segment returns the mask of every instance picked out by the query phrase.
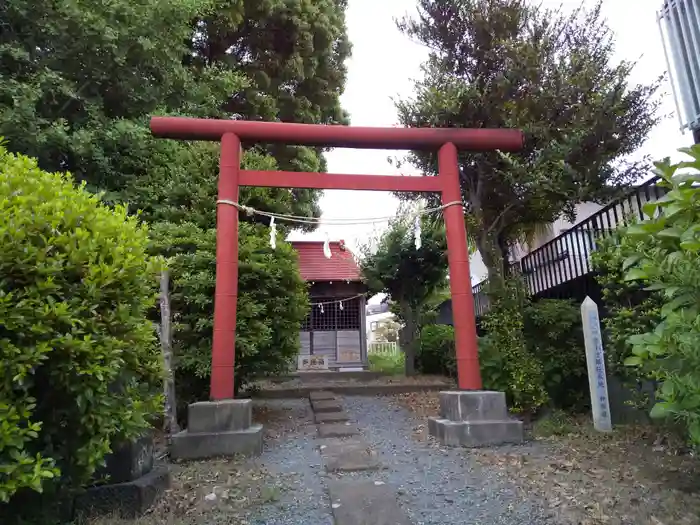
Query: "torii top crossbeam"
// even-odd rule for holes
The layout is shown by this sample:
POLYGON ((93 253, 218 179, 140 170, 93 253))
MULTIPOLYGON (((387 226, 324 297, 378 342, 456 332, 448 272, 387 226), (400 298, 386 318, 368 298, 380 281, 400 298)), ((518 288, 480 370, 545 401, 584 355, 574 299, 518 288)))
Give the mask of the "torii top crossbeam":
POLYGON ((463 212, 461 201, 458 149, 473 151, 516 151, 523 147, 523 132, 510 129, 420 128, 384 128, 184 118, 180 117, 152 117, 151 130, 155 136, 184 140, 221 141, 220 174, 218 184, 216 280, 212 358, 211 398, 217 400, 233 398, 238 267, 238 209, 230 204, 238 202, 239 186, 395 191, 412 192, 439 192, 442 197, 446 230, 459 389, 478 390, 482 387, 478 360, 477 341, 466 234, 463 212), (438 150, 438 177, 412 177, 316 173, 248 171, 240 168, 241 141, 327 147, 402 150, 438 150))
POLYGON ((519 151, 523 145, 523 132, 514 129, 418 128, 351 127, 347 126, 230 120, 200 119, 181 117, 152 117, 150 126, 153 134, 158 137, 185 140, 197 140, 220 141, 224 133, 233 133, 242 141, 343 148, 400 150, 437 150, 446 143, 453 143, 459 150, 484 151, 498 149, 505 151, 519 151))

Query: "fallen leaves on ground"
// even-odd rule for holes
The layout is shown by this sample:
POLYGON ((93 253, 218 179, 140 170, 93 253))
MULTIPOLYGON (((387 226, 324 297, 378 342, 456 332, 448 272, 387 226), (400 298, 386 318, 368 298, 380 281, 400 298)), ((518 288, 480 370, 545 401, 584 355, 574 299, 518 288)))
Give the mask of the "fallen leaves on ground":
MULTIPOLYGON (((278 473, 270 473, 256 459, 236 458, 184 462, 171 464, 172 481, 171 486, 145 515, 135 520, 123 520, 107 517, 94 520, 91 525, 158 525, 167 523, 173 525, 247 525, 250 514, 260 506, 276 501, 284 491, 297 490, 299 481, 295 475, 282 476, 278 473)), ((305 414, 271 403, 255 403, 253 419, 265 425, 265 439, 271 441, 281 439, 304 423, 305 414)))
MULTIPOLYGON (((465 450, 486 470, 510 480, 521 490, 523 496, 535 497, 546 504, 560 525, 700 525, 700 460, 686 453, 670 436, 660 435, 658 430, 645 426, 620 426, 611 434, 597 433, 592 428, 587 418, 572 422, 572 431, 565 435, 536 439, 524 445, 465 450)), ((414 412, 419 420, 439 414, 439 401, 437 392, 395 395, 396 404, 414 412)), ((420 425, 420 432, 414 432, 417 439, 427 439, 425 425, 420 425)))

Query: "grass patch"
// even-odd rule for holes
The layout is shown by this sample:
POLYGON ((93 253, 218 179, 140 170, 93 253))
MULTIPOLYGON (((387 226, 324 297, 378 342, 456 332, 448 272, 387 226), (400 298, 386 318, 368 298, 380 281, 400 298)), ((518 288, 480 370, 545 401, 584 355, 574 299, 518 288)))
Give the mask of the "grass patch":
POLYGON ((405 369, 405 362, 403 353, 397 353, 395 354, 371 354, 368 356, 369 360, 369 366, 371 371, 381 372, 386 374, 399 375, 403 373, 405 369))
POLYGON ((555 436, 564 436, 574 432, 576 428, 576 422, 570 415, 563 411, 559 410, 554 410, 538 420, 534 422, 532 431, 534 436, 545 438, 555 436))

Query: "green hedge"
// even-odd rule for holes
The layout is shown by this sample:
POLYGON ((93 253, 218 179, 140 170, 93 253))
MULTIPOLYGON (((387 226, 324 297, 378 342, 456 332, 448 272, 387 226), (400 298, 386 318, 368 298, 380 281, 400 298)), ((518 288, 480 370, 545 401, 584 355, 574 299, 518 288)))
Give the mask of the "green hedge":
POLYGON ((427 325, 422 328, 420 335, 420 342, 416 358, 416 368, 420 373, 427 374, 436 374, 454 377, 456 376, 456 365, 454 345, 454 331, 452 326, 442 325, 427 325))
MULTIPOLYGON (((279 240, 276 249, 269 247, 269 228, 243 223, 239 227, 239 277, 236 332, 235 387, 238 391, 253 379, 287 372, 298 352, 301 325, 307 314, 309 306, 307 287, 299 273, 296 253, 289 243, 279 240)), ((208 399, 211 362, 216 261, 216 230, 204 229, 192 223, 164 223, 152 224, 151 252, 167 257, 172 270, 171 303, 174 319, 173 349, 176 362, 175 378, 178 402, 182 411, 191 402, 208 399)))
MULTIPOLYGON (((587 392, 587 376, 579 309, 574 301, 546 299, 527 304, 523 312, 524 321, 523 332, 528 352, 542 368, 544 387, 553 405, 565 408, 580 408, 588 402, 587 392)), ((417 359, 418 371, 428 374, 442 374, 456 378, 456 370, 453 327, 444 325, 427 325, 421 332, 420 350, 417 359)), ((484 389, 503 391, 513 400, 515 392, 506 356, 490 335, 479 337, 479 358, 484 389)))
POLYGON ((147 256, 148 231, 120 207, 113 210, 101 204, 98 197, 73 184, 69 176, 41 171, 33 159, 9 153, 0 145, 0 364, 0 501, 5 502, 26 491, 78 486, 88 482, 115 440, 135 436, 149 426, 149 418, 161 408, 161 360, 154 327, 147 317, 155 303, 160 260, 147 256))

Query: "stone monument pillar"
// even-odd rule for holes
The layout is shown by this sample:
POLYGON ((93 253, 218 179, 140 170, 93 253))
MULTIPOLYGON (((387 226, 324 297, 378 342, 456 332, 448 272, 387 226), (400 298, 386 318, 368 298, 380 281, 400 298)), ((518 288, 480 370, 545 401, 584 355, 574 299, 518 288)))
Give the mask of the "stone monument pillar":
POLYGON ((523 425, 521 421, 511 418, 507 410, 505 393, 493 391, 444 391, 439 393, 440 403, 440 417, 429 417, 429 433, 441 443, 447 446, 477 447, 510 443, 521 443, 523 439, 523 425))

